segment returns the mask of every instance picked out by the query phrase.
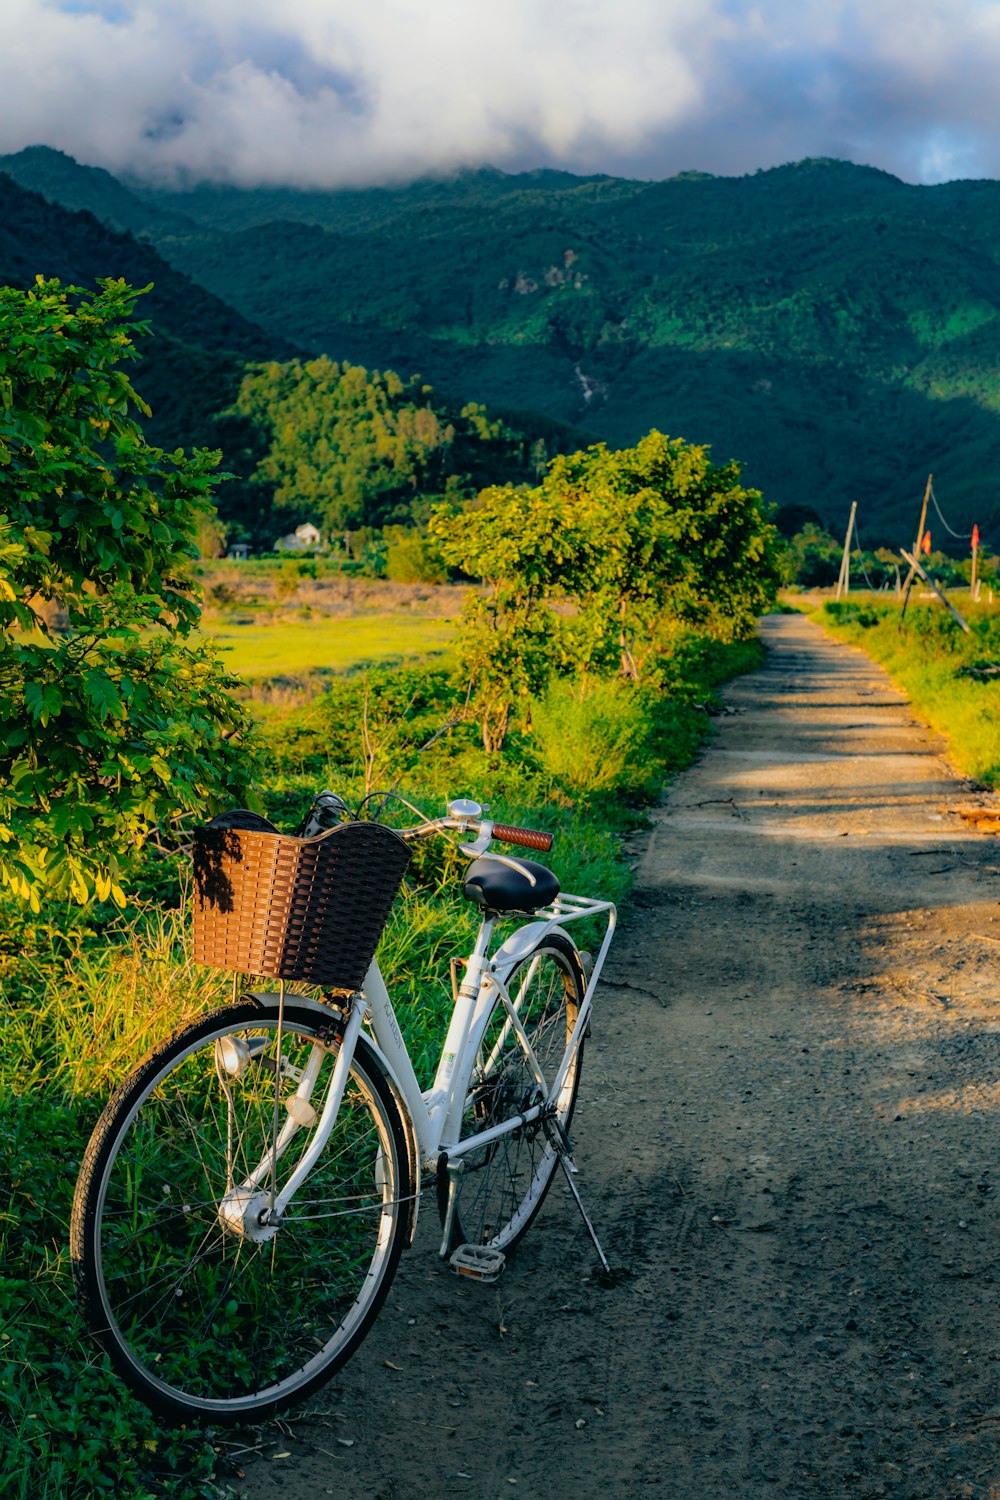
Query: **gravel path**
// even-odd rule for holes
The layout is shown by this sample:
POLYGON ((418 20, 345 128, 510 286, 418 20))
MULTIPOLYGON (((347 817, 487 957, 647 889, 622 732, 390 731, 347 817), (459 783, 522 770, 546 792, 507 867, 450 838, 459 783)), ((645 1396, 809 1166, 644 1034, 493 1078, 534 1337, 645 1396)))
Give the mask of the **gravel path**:
POLYGON ((310 1414, 253 1435, 239 1488, 255 1500, 350 1495, 358 1499, 583 1500, 637 1495, 684 1500, 887 1496, 902 1500, 1000 1497, 1000 1201, 1000 1010, 993 1001, 1000 946, 999 848, 946 810, 971 796, 883 672, 800 617, 772 616, 762 627, 770 650, 764 669, 731 685, 713 748, 673 788, 635 848, 639 886, 598 1000, 575 1128, 583 1190, 618 1276, 602 1287, 584 1231, 563 1189, 555 1187, 535 1229, 492 1289, 458 1283, 436 1262, 431 1203, 374 1333, 310 1414))

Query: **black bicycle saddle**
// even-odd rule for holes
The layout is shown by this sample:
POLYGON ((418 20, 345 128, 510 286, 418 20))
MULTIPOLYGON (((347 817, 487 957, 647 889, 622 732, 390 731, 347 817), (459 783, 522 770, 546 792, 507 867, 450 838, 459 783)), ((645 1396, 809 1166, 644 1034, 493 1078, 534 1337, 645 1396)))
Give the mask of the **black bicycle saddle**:
POLYGON ((463 894, 480 908, 498 913, 519 912, 531 913, 553 901, 560 891, 560 884, 553 872, 538 863, 525 859, 517 858, 518 869, 495 858, 483 857, 473 861, 464 877, 463 894))

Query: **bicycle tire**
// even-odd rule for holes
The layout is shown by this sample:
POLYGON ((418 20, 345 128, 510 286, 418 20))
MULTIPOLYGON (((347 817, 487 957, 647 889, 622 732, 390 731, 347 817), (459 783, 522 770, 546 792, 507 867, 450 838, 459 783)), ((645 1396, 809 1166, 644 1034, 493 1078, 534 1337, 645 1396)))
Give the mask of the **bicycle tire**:
MULTIPOLYGON (((249 1001, 226 1007, 176 1033, 146 1058, 109 1100, 87 1148, 77 1183, 71 1222, 71 1250, 78 1295, 88 1325, 125 1381, 148 1406, 173 1418, 228 1423, 263 1419, 312 1394, 344 1364, 370 1329, 390 1286, 408 1230, 411 1186, 407 1130, 385 1071, 364 1036, 359 1038, 340 1112, 326 1147, 270 1239, 249 1238, 223 1221, 218 1206, 228 1187, 245 1181, 270 1148, 275 1106, 298 1086, 293 1071, 315 1054, 320 1074, 313 1095, 319 1105, 340 1049, 337 1019, 288 1001, 284 1010, 280 1060, 275 1046, 277 1012, 249 1001)), ((297 1131, 279 1163, 283 1181, 311 1139, 315 1120, 297 1131)))
MULTIPOLYGON (((519 1128, 466 1155, 451 1236, 452 1249, 461 1243, 488 1246, 507 1253, 515 1247, 537 1215, 557 1168, 557 1153, 541 1120, 519 1128)), ((551 1082, 561 1061, 587 987, 578 951, 567 936, 550 934, 511 971, 507 984, 544 1077, 551 1082), (528 974, 534 960, 538 962, 518 1002, 518 973, 528 974)), ((467 1090, 460 1138, 464 1139, 516 1115, 536 1101, 541 1090, 521 1045, 509 1025, 502 999, 498 999, 487 1023, 467 1090)), ((556 1105, 555 1120, 565 1132, 573 1115, 582 1067, 582 1039, 556 1105)), ((442 1173, 437 1182, 439 1212, 444 1223, 450 1182, 442 1173)))

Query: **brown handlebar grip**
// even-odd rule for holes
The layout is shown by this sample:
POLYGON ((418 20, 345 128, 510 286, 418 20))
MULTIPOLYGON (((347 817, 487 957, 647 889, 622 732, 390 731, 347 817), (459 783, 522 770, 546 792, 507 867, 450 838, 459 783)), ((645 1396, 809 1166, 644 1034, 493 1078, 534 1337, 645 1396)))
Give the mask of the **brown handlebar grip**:
POLYGON ((493 827, 493 837, 511 844, 527 847, 543 852, 549 852, 553 844, 553 834, 525 828, 495 823, 493 827))

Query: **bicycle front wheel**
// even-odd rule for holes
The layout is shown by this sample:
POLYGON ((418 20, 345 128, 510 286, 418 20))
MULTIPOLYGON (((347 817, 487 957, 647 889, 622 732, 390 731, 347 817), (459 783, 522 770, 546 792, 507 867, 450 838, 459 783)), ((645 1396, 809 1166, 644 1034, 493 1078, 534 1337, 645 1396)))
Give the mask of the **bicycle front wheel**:
POLYGON ((387 1293, 405 1239, 411 1186, 406 1131, 392 1091, 377 1058, 361 1036, 331 1138, 276 1229, 262 1220, 273 1169, 278 1184, 287 1180, 313 1139, 317 1111, 292 1098, 307 1068, 316 1077, 311 1096, 320 1110, 341 1047, 335 1019, 288 1002, 278 1050, 277 1014, 249 1001, 228 1007, 184 1029, 151 1054, 110 1100, 88 1146, 77 1184, 70 1232, 74 1272, 85 1317, 119 1372, 146 1404, 175 1418, 234 1422, 265 1417, 307 1396, 341 1367, 367 1333, 387 1293), (285 1140, 274 1166, 272 1144, 283 1125, 285 1140))
MULTIPOLYGON (((466 1154, 451 1242, 493 1247, 507 1253, 521 1239, 540 1208, 557 1166, 557 1153, 544 1123, 540 1118, 466 1154)), ((587 988, 578 952, 568 937, 552 933, 511 972, 506 985, 547 1085, 554 1083, 587 988)), ((519 1037, 511 1024, 502 1000, 498 1000, 488 1021, 466 1095, 461 1134, 463 1140, 514 1117, 545 1097, 519 1037)), ((583 1051, 582 1040, 555 1103, 554 1120, 564 1131, 568 1129, 579 1085, 583 1051)), ((438 1179, 439 1210, 446 1214, 449 1184, 443 1175, 438 1179)))

